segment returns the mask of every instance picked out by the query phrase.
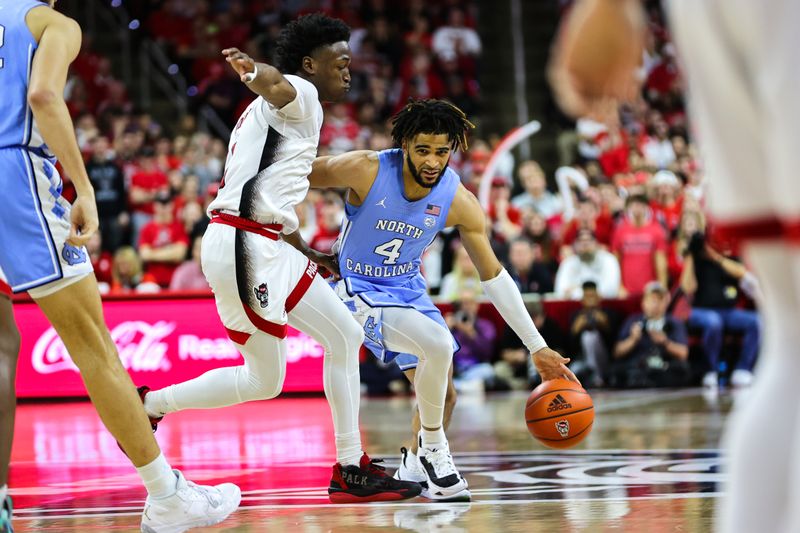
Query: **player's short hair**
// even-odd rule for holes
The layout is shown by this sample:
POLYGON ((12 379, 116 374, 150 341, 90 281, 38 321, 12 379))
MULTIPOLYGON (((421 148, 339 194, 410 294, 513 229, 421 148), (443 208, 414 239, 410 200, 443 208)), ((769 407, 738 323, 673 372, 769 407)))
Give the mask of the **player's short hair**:
POLYGON ((313 13, 299 18, 289 23, 282 30, 277 41, 276 52, 276 65, 282 73, 293 74, 301 70, 303 58, 312 54, 317 48, 343 41, 350 41, 350 29, 345 22, 339 19, 329 17, 321 13, 313 13))
POLYGON ((401 146, 404 141, 409 140, 419 134, 446 134, 451 143, 452 148, 464 151, 468 148, 467 139, 467 133, 475 127, 467 118, 464 112, 454 105, 443 100, 431 99, 411 99, 392 119, 392 137, 396 145, 401 146))

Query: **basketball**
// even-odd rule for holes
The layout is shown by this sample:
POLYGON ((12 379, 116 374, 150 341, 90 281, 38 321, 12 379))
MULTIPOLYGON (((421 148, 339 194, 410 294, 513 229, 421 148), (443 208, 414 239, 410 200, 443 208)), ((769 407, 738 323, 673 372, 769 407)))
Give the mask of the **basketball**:
POLYGON ((528 429, 532 436, 544 445, 553 448, 569 448, 578 444, 590 433, 594 419, 594 409, 591 397, 579 384, 565 379, 546 380, 533 390, 526 404, 525 417, 528 429))

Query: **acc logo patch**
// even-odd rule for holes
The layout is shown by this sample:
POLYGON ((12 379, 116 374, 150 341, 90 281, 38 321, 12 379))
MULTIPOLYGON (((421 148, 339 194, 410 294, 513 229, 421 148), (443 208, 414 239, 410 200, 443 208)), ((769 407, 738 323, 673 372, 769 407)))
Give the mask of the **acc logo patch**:
POLYGON ((431 228, 434 227, 435 223, 435 219, 431 216, 427 216, 424 220, 424 224, 427 228, 431 228))

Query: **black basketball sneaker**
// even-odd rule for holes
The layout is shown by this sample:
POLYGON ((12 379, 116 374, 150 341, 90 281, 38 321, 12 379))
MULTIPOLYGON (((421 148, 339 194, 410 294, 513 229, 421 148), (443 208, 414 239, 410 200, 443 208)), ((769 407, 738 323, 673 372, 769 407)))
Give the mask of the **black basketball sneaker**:
POLYGON ((353 465, 343 466, 339 463, 334 465, 332 479, 328 490, 331 503, 357 503, 404 500, 420 495, 422 488, 418 483, 407 481, 396 480, 387 474, 384 467, 377 465, 383 460, 371 460, 365 452, 358 466, 353 465))

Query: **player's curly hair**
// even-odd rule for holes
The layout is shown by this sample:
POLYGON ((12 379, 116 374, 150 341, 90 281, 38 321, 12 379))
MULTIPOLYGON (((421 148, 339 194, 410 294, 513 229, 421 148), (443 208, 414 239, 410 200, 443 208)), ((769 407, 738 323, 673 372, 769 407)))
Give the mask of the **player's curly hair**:
POLYGON ((463 111, 447 101, 434 99, 409 99, 409 103, 392 118, 392 137, 396 145, 401 146, 404 141, 409 140, 419 134, 446 134, 451 143, 452 148, 464 151, 468 148, 467 137, 468 132, 475 127, 467 118, 463 111))
POLYGON ((303 58, 311 55, 315 49, 342 41, 350 41, 350 28, 342 20, 329 17, 321 13, 315 13, 300 17, 284 27, 279 36, 276 47, 276 66, 282 73, 293 74, 301 70, 303 58))

